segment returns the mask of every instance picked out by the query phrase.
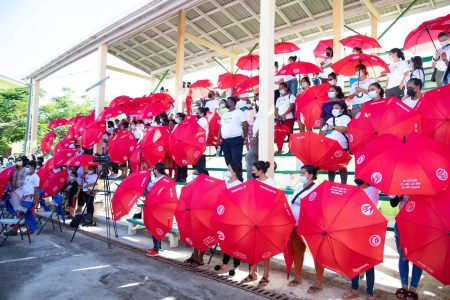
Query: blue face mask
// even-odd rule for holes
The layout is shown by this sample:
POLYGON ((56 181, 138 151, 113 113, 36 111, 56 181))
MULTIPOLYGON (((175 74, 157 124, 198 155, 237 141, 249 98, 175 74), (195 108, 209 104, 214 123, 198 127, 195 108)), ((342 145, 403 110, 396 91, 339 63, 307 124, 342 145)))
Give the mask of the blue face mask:
POLYGON ((279 90, 280 94, 281 95, 283 95, 287 92, 284 90, 279 90))
POLYGON ((336 93, 334 92, 328 92, 328 96, 330 99, 334 99, 336 97, 336 93))
POLYGON ((441 41, 440 44, 443 48, 444 47, 448 45, 449 43, 449 41, 447 40, 443 41, 441 41))

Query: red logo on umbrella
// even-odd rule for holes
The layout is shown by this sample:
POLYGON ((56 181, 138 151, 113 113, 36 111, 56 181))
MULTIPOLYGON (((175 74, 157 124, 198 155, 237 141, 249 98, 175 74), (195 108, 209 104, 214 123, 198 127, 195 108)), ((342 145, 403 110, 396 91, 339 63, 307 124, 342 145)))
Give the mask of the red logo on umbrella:
POLYGON ((376 247, 380 245, 382 241, 381 237, 378 235, 372 235, 369 240, 370 245, 374 247, 376 247))
POLYGON ((309 201, 314 201, 316 199, 317 193, 318 192, 315 192, 311 193, 309 197, 309 201))
POLYGON ((380 183, 382 180, 382 174, 378 172, 373 172, 375 173, 372 173, 371 177, 371 181, 375 183, 376 184, 380 183))
POLYGON ((413 201, 409 201, 411 202, 407 203, 406 208, 405 208, 408 213, 412 212, 415 208, 415 202, 413 201))
POLYGON ((224 205, 219 205, 217 208, 217 214, 219 215, 223 215, 225 211, 225 209, 224 205))
POLYGON ((436 175, 438 179, 442 181, 446 181, 448 178, 448 173, 445 169, 441 168, 440 168, 436 170, 436 175))
POLYGON ((374 211, 371 206, 370 204, 363 204, 362 206, 361 204, 361 209, 360 209, 362 214, 368 216, 372 215, 374 212, 374 211))
POLYGON ((222 231, 218 231, 217 234, 218 238, 220 241, 224 241, 225 240, 225 236, 223 232, 222 231))

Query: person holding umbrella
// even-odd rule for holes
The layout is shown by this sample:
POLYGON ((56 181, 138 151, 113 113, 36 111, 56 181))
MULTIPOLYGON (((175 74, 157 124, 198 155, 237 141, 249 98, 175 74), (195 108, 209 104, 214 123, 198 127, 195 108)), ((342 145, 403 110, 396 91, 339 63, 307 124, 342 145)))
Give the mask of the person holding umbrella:
POLYGON ((450 58, 450 33, 446 32, 442 32, 438 34, 438 38, 441 48, 437 49, 433 57, 432 67, 436 69, 435 80, 438 87, 442 86, 442 82, 444 74, 447 69, 448 61, 450 58))
POLYGON ((403 90, 405 85, 406 80, 410 73, 409 67, 405 59, 404 53, 398 48, 392 48, 389 53, 389 61, 391 62, 389 66, 390 73, 387 74, 386 87, 386 98, 394 96, 401 100, 404 94, 403 90))
POLYGON ((368 86, 376 81, 373 79, 368 77, 367 67, 363 64, 358 64, 355 68, 355 76, 358 80, 351 85, 349 98, 352 102, 352 114, 355 115, 359 110, 363 104, 372 99, 368 95, 368 86))
MULTIPOLYGON (((295 122, 293 113, 295 108, 295 96, 291 94, 287 84, 283 82, 279 86, 280 97, 276 100, 275 111, 275 117, 277 121, 285 125, 289 128, 288 139, 290 134, 293 133, 293 129, 295 122)), ((281 154, 281 149, 278 149, 278 154, 281 154)))
POLYGON ((376 100, 380 100, 384 98, 384 94, 385 94, 384 90, 378 82, 373 82, 375 83, 370 84, 368 88, 368 93, 367 93, 371 100, 371 101, 376 100))
POLYGON ((331 68, 332 64, 333 56, 333 49, 330 47, 329 46, 326 50, 325 54, 327 58, 323 61, 320 63, 321 69, 322 67, 324 77, 326 77, 332 72, 333 72, 331 68))

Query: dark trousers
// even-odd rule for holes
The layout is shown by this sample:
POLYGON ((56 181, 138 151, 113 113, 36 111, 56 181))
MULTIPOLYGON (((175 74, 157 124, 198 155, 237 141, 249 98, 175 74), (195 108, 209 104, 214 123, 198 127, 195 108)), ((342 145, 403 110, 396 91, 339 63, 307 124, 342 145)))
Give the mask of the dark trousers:
MULTIPOLYGON (((223 256, 222 262, 224 265, 228 265, 229 262, 231 257, 229 255, 225 254, 223 256)), ((233 264, 234 268, 237 268, 240 264, 241 261, 239 259, 233 258, 233 264)))
MULTIPOLYGON (((342 169, 344 170, 339 170, 339 174, 341 179, 341 183, 345 184, 347 183, 348 173, 347 169, 342 169)), ((333 171, 329 171, 328 173, 328 177, 329 181, 334 182, 335 178, 336 172, 333 171)))
POLYGON ((206 169, 206 156, 204 155, 202 155, 196 164, 192 166, 198 170, 202 170, 206 169))
POLYGON ((386 98, 390 98, 388 97, 394 96, 401 100, 404 95, 404 91, 398 86, 391 88, 386 90, 385 97, 386 98))
MULTIPOLYGON (((242 159, 244 143, 244 138, 241 136, 238 137, 230 138, 222 140, 222 147, 224 154, 225 161, 227 166, 233 162, 238 162, 241 167, 242 170, 242 159)), ((242 173, 241 172, 241 174, 237 174, 240 179, 242 175, 242 173)))
POLYGON ((153 245, 153 250, 157 251, 161 250, 161 241, 159 241, 153 236, 152 235, 153 245))
POLYGON ((187 176, 188 167, 186 166, 177 166, 177 173, 176 180, 178 180, 182 179, 186 180, 188 175, 187 176))
POLYGON ((87 215, 89 215, 93 216, 94 214, 94 196, 91 195, 87 192, 83 192, 83 195, 84 201, 86 205, 86 211, 87 215))

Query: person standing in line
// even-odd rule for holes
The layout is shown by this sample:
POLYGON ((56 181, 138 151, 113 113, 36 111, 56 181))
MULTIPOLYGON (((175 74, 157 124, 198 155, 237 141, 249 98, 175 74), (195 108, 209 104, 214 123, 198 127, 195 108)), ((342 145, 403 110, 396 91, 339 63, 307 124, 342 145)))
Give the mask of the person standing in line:
POLYGON ((404 94, 404 87, 408 78, 410 74, 409 66, 405 59, 404 53, 398 48, 392 48, 389 53, 389 61, 391 62, 389 66, 390 73, 387 74, 386 87, 385 91, 386 93, 386 98, 394 96, 401 100, 404 94))
MULTIPOLYGON (((286 125, 289 129, 288 138, 289 141, 289 136, 293 133, 293 129, 295 122, 294 116, 295 104, 295 96, 291 94, 286 83, 280 83, 279 89, 280 97, 277 99, 275 107, 275 117, 279 123, 286 125)), ((278 149, 277 153, 281 155, 282 149, 278 149)))
MULTIPOLYGON (((209 125, 206 116, 209 112, 208 108, 204 107, 206 108, 198 108, 196 112, 197 123, 205 130, 206 135, 205 139, 206 141, 208 140, 209 132, 209 125)), ((203 152, 202 154, 198 161, 193 167, 195 168, 202 169, 206 169, 206 157, 203 152)))
MULTIPOLYGON (((286 75, 284 78, 284 82, 287 84, 288 88, 288 89, 292 95, 296 96, 298 91, 298 81, 296 76, 294 75, 286 75)), ((293 63, 297 61, 297 56, 290 56, 288 59, 288 64, 293 63)))
POLYGON ((433 57, 432 67, 436 69, 435 80, 438 87, 442 86, 442 81, 448 65, 448 61, 450 58, 450 42, 449 44, 450 32, 442 32, 438 34, 438 39, 441 46, 435 53, 433 57))

